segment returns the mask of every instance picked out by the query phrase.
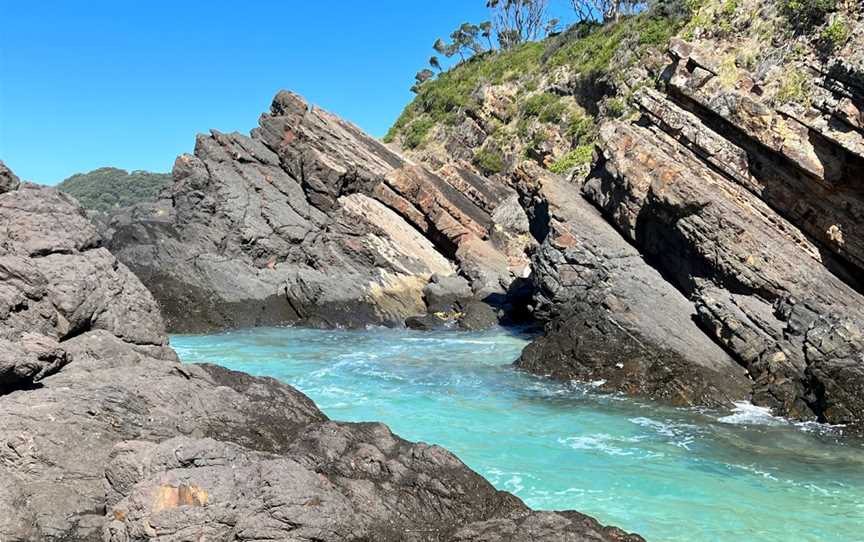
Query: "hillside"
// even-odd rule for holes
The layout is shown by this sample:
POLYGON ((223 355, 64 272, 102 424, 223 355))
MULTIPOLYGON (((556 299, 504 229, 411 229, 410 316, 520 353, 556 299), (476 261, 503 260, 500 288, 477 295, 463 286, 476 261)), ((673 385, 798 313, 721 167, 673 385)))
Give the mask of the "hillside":
POLYGON ((779 0, 768 2, 748 0, 666 0, 654 3, 641 14, 603 25, 592 22, 581 23, 541 41, 525 43, 513 49, 479 54, 417 87, 417 94, 383 139, 396 145, 411 156, 434 166, 456 161, 467 163, 488 176, 511 171, 526 159, 534 161, 553 172, 563 174, 590 163, 601 121, 638 113, 634 95, 641 88, 665 88, 662 71, 667 65, 665 52, 673 36, 701 46, 716 55, 717 73, 726 85, 737 84, 737 76, 751 72, 758 81, 762 100, 770 105, 794 105, 808 100, 809 70, 834 58, 854 58, 856 29, 861 15, 859 3, 830 0, 779 0))
POLYGON ((789 417, 859 425, 864 415, 864 301, 864 193, 859 182, 864 166, 864 29, 860 3, 828 0, 699 0, 660 2, 640 14, 603 25, 584 22, 561 34, 511 50, 481 54, 417 86, 417 94, 385 139, 431 169, 464 166, 518 190, 539 246, 531 255, 535 316, 546 325, 546 334, 529 347, 517 364, 526 370, 563 379, 601 382, 604 389, 651 396, 682 405, 726 403, 746 399, 789 417))
POLYGON ((160 191, 170 185, 172 181, 171 173, 154 173, 138 170, 130 172, 121 169, 110 167, 104 167, 86 173, 76 174, 66 179, 57 186, 57 188, 75 197, 85 209, 103 212, 108 212, 114 209, 129 206, 144 201, 154 199, 160 191))

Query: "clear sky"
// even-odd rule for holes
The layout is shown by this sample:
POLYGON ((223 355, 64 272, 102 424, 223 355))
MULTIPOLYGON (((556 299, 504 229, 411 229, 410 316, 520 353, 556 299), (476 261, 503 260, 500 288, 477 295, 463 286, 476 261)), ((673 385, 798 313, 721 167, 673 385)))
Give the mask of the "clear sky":
MULTIPOLYGON (((437 36, 446 36, 463 21, 478 22, 489 18, 484 0, 380 0, 368 2, 341 0, 223 1, 105 0, 0 0, 0 156, 21 178, 52 185, 72 174, 106 166, 169 172, 177 154, 193 150, 194 134, 212 129, 246 132, 253 127, 277 90, 284 88, 303 94, 309 100, 350 120, 376 136, 382 136, 412 96, 408 89, 417 70, 425 66, 437 36)), ((554 1, 556 12, 567 12, 565 0, 554 1)))

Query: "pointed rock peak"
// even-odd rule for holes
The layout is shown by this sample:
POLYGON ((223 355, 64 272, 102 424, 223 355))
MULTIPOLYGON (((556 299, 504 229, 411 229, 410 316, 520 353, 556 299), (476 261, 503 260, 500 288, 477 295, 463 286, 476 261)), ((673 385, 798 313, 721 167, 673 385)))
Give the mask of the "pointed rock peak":
POLYGON ((12 191, 17 190, 20 185, 20 179, 0 160, 0 194, 12 191))
POLYGON ((306 100, 298 94, 285 90, 281 90, 276 95, 273 100, 271 107, 271 114, 275 116, 284 116, 303 115, 308 111, 310 106, 306 100))

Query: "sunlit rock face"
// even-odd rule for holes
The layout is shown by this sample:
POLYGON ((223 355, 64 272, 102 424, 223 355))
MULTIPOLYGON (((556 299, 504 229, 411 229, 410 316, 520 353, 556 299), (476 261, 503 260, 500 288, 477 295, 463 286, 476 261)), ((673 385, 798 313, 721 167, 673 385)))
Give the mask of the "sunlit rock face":
POLYGON ((288 92, 280 92, 251 135, 213 133, 197 137, 195 154, 178 157, 174 170, 175 183, 164 200, 123 211, 112 219, 109 248, 141 278, 160 302, 170 329, 184 331, 292 322, 324 326, 363 326, 369 324, 400 324, 408 317, 427 313, 423 290, 434 275, 446 278, 462 274, 472 285, 468 298, 500 303, 514 279, 528 275, 527 249, 532 243, 524 216, 513 190, 455 166, 439 176, 413 164, 348 123, 288 92))
POLYGON ((348 424, 329 421, 304 394, 273 379, 253 377, 211 365, 181 365, 169 345, 156 300, 139 280, 102 246, 102 239, 74 199, 53 189, 26 184, 0 195, 0 221, 5 235, 0 250, 0 472, 0 539, 12 541, 49 540, 173 540, 204 537, 211 540, 277 539, 342 540, 460 540, 475 529, 505 532, 536 517, 544 530, 564 540, 637 541, 642 539, 572 512, 557 514, 531 512, 516 496, 496 490, 444 448, 404 441, 380 424, 348 424))

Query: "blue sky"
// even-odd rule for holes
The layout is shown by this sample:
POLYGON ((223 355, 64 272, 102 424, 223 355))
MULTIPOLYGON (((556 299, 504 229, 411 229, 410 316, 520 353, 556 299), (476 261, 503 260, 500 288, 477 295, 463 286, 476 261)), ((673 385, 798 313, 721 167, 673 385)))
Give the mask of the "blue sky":
MULTIPOLYGON (((0 157, 22 178, 51 185, 74 173, 109 165, 123 168, 169 171, 177 154, 193 150, 194 134, 212 129, 248 132, 279 88, 297 91, 313 102, 350 120, 376 136, 383 135, 412 96, 409 89, 416 71, 425 65, 436 37, 445 36, 462 22, 489 19, 484 0, 380 0, 372 2, 321 0, 170 2, 166 1, 100 0, 56 1, 0 0, 0 157)), ((566 0, 555 0, 555 12, 567 14, 566 0)))

